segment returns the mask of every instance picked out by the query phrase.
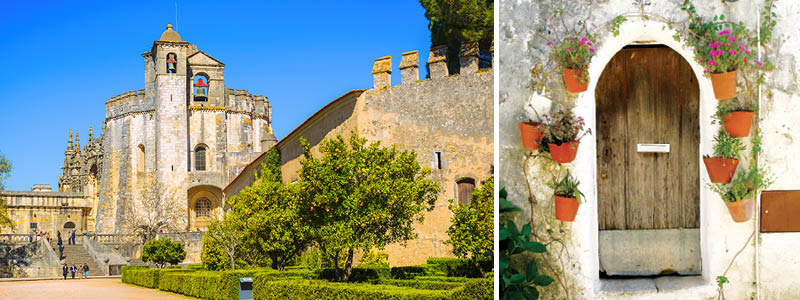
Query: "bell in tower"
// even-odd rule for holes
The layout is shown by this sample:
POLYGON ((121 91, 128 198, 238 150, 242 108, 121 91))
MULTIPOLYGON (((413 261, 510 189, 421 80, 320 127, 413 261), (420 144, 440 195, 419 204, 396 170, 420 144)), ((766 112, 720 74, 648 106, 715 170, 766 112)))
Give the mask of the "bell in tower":
POLYGON ((194 84, 195 90, 194 97, 195 101, 207 101, 207 89, 208 85, 204 82, 203 78, 198 78, 197 82, 194 84))
POLYGON ((171 74, 172 74, 176 73, 176 66, 177 62, 176 59, 176 55, 173 53, 169 53, 167 56, 167 72, 171 74))

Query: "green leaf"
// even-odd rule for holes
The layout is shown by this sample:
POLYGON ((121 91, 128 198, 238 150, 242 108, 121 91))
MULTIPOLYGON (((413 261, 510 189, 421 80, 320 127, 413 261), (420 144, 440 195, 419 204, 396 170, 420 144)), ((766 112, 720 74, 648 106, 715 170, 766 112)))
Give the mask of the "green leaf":
POLYGON ((504 240, 508 239, 509 235, 509 232, 507 228, 503 227, 502 229, 501 227, 499 238, 500 241, 504 241, 504 240))
POLYGON ((526 298, 523 292, 519 290, 514 290, 516 291, 511 291, 507 293, 509 298, 507 299, 518 300, 526 300, 526 298))
POLYGON ((510 284, 513 285, 517 285, 522 283, 525 282, 525 275, 521 274, 515 274, 511 276, 510 280, 510 284))
POLYGON ((539 293, 537 289, 533 287, 525 287, 526 298, 530 300, 535 300, 539 298, 539 293))
POLYGON ((527 280, 530 281, 534 280, 539 273, 538 272, 538 266, 535 260, 531 260, 531 261, 528 265, 526 273, 527 280))
POLYGON ((509 269, 508 268, 510 264, 510 260, 501 258, 499 263, 501 271, 501 272, 507 269, 509 269))
POLYGON ((522 245, 522 247, 529 251, 536 253, 544 253, 547 251, 545 245, 541 243, 537 242, 526 242, 526 243, 522 245))
POLYGON ((531 233, 532 228, 530 224, 530 223, 523 225, 522 232, 522 236, 526 237, 530 235, 531 233))
POLYGON ((540 274, 536 276, 536 277, 533 281, 534 284, 536 285, 543 286, 547 286, 551 284, 554 280, 554 279, 546 275, 540 274))

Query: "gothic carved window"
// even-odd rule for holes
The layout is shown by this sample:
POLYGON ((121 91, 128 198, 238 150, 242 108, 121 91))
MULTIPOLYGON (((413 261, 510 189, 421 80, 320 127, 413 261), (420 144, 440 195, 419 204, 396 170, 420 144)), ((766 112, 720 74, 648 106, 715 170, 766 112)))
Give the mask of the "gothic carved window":
POLYGON ((201 74, 197 74, 195 78, 193 86, 194 86, 194 101, 208 101, 208 91, 209 87, 208 82, 208 76, 201 74))
POLYGON ((203 217, 208 217, 210 216, 211 206, 210 200, 206 198, 201 198, 196 201, 194 206, 195 214, 196 218, 203 217))
POLYGON ((177 67, 177 57, 175 53, 168 53, 167 56, 167 73, 172 74, 176 73, 177 67))
POLYGON ((457 181, 457 194, 459 203, 465 205, 469 205, 470 201, 473 191, 475 187, 475 180, 471 178, 465 178, 457 181))
POLYGON ((141 143, 138 147, 138 158, 137 171, 140 172, 144 172, 145 170, 145 149, 144 147, 141 143))
POLYGON ((195 170, 201 171, 205 171, 206 169, 206 148, 203 146, 198 146, 195 150, 195 170))

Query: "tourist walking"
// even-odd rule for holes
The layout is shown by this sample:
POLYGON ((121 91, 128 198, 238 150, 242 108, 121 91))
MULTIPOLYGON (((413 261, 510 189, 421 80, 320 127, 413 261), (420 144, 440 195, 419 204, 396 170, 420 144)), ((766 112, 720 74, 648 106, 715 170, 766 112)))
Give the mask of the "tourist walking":
POLYGON ((75 277, 75 273, 77 270, 76 266, 73 263, 70 268, 71 276, 72 279, 76 278, 75 277))
POLYGON ((84 278, 88 278, 88 273, 89 269, 88 264, 83 264, 83 266, 84 278))
POLYGON ((62 267, 62 273, 65 281, 67 278, 67 276, 68 268, 66 263, 64 263, 62 267))
POLYGON ((76 244, 75 239, 75 230, 72 230, 71 237, 71 241, 72 245, 75 245, 76 244))

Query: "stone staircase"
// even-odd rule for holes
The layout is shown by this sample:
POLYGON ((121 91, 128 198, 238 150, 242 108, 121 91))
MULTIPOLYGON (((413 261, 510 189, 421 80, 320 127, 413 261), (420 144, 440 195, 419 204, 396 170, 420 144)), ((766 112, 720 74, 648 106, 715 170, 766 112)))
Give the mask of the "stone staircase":
MULTIPOLYGON (((64 244, 63 256, 61 259, 61 264, 65 263, 69 266, 75 264, 77 268, 80 263, 88 264, 89 268, 88 276, 104 276, 105 274, 91 257, 88 251, 81 244, 73 245, 64 244)), ((83 271, 79 270, 76 274, 76 279, 79 273, 82 276, 83 271)), ((56 255, 58 255, 58 246, 55 246, 56 255)), ((69 272, 67 276, 71 276, 69 272)))

